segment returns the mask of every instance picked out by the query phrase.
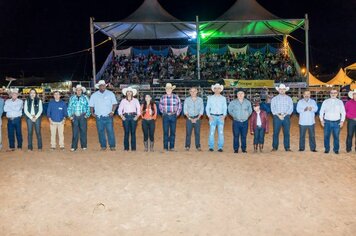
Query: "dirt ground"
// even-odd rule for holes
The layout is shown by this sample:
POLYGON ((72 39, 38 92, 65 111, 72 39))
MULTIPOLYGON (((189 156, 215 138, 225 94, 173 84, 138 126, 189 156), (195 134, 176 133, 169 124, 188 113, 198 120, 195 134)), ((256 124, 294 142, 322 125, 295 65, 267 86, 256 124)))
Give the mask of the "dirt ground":
MULTIPOLYGON (((140 123, 137 130, 138 144, 138 152, 123 152, 123 128, 120 120, 115 117, 115 130, 118 149, 114 152, 108 151, 100 152, 94 120, 90 120, 88 134, 89 142, 87 151, 70 152, 71 129, 69 121, 65 129, 66 151, 49 151, 49 129, 48 122, 44 120, 42 127, 44 146, 43 152, 28 152, 26 126, 23 121, 24 151, 6 152, 0 151, 0 235, 135 235, 249 235, 253 236, 266 235, 328 235, 332 236, 345 235, 356 236, 356 153, 346 154, 345 149, 346 126, 341 132, 341 155, 323 153, 323 132, 318 122, 317 127, 317 145, 318 153, 304 152, 297 152, 299 135, 296 116, 293 120, 291 144, 292 153, 285 153, 282 145, 279 152, 271 153, 271 133, 267 134, 264 153, 253 154, 252 149, 252 135, 248 137, 248 154, 234 154, 232 148, 231 120, 227 121, 225 127, 225 144, 224 153, 207 152, 208 122, 204 120, 202 130, 202 144, 203 152, 184 151, 185 127, 184 119, 179 118, 176 145, 177 153, 162 153, 162 128, 161 120, 157 120, 156 139, 156 153, 143 153, 142 134, 140 123)), ((7 148, 6 120, 3 119, 3 145, 7 148)))

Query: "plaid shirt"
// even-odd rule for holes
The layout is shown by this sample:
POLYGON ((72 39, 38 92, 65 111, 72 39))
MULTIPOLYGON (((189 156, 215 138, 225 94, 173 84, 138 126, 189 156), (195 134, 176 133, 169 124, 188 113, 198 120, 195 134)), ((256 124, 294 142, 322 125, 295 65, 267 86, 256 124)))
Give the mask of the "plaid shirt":
POLYGON ((166 94, 167 95, 163 95, 160 99, 159 108, 162 114, 163 113, 174 113, 178 116, 180 113, 182 109, 182 106, 180 98, 177 95, 173 94, 169 96, 166 94))
POLYGON ((74 115, 76 115, 78 116, 84 113, 85 113, 85 116, 88 117, 90 116, 90 111, 89 102, 87 96, 83 95, 82 94, 79 98, 77 95, 73 95, 70 99, 69 101, 68 110, 68 116, 71 117, 74 115))
POLYGON ((293 111, 293 102, 291 98, 287 95, 278 95, 272 99, 271 104, 271 110, 273 115, 282 114, 286 114, 291 115, 293 111))

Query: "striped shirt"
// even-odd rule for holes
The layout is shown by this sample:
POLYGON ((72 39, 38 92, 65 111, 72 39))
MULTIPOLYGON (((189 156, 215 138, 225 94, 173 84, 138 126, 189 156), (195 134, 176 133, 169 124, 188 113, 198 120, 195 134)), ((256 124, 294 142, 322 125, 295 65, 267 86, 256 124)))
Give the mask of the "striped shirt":
POLYGON ((70 97, 67 113, 68 111, 68 116, 71 117, 74 115, 79 116, 84 113, 85 113, 85 116, 88 117, 90 116, 90 113, 89 100, 87 96, 83 95, 79 96, 75 95, 70 97))
POLYGON ((271 110, 273 115, 282 114, 284 114, 291 115, 293 111, 293 102, 290 96, 286 95, 278 95, 272 99, 271 104, 271 110))
POLYGON ((165 94, 160 99, 159 105, 159 109, 163 114, 168 113, 174 113, 178 116, 180 113, 182 109, 182 106, 180 98, 177 95, 173 94, 169 95, 165 94))

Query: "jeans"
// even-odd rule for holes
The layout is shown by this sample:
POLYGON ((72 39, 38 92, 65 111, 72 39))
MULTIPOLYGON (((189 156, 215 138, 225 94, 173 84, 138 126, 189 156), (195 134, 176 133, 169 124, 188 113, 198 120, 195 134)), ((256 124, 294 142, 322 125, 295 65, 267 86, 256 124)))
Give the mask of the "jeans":
POLYGON ((131 150, 136 150, 136 132, 137 122, 135 119, 134 121, 135 115, 124 115, 125 119, 124 121, 123 119, 124 135, 124 150, 130 150, 129 139, 131 135, 131 150))
POLYGON ((340 125, 340 120, 334 121, 324 120, 324 143, 325 151, 329 152, 330 150, 330 137, 332 133, 334 141, 333 144, 333 151, 335 152, 339 151, 339 143, 340 125))
POLYGON ((163 129, 164 137, 163 141, 164 149, 168 149, 168 142, 169 144, 169 149, 174 149, 175 142, 176 124, 177 118, 175 114, 171 115, 163 114, 163 129))
POLYGON ((38 149, 42 149, 42 145, 41 126, 41 117, 39 117, 34 123, 30 118, 26 118, 27 127, 28 137, 28 148, 29 150, 33 150, 33 129, 34 127, 35 131, 37 139, 37 145, 38 149))
POLYGON ((209 139, 208 146, 209 144, 209 149, 214 149, 215 144, 214 143, 214 139, 216 127, 218 128, 218 149, 223 149, 224 143, 224 120, 222 120, 222 116, 210 116, 212 117, 212 121, 209 121, 210 128, 209 135, 209 139))
POLYGON ((116 144, 113 124, 113 117, 108 116, 106 117, 101 116, 96 118, 97 132, 98 132, 99 140, 101 148, 106 148, 107 146, 106 134, 108 137, 108 141, 110 148, 115 148, 116 144))
POLYGON ((264 140, 265 132, 264 128, 260 127, 256 127, 256 129, 254 131, 254 145, 260 144, 264 144, 264 140))
POLYGON ((81 148, 87 148, 87 120, 85 116, 85 114, 83 114, 79 116, 73 116, 72 125, 72 141, 71 148, 73 149, 77 149, 78 147, 78 141, 80 136, 80 140, 81 148))
POLYGON ((346 151, 351 151, 352 147, 352 141, 354 136, 355 138, 355 151, 356 149, 356 120, 348 119, 347 128, 347 132, 346 147, 346 151))
POLYGON ((309 142, 310 150, 312 151, 316 149, 315 132, 315 125, 300 125, 299 128, 300 133, 299 146, 299 150, 305 150, 305 140, 306 132, 308 129, 309 137, 309 142))
POLYGON ((283 120, 279 119, 280 118, 276 115, 273 115, 273 128, 274 126, 273 134, 273 138, 272 147, 277 150, 279 145, 279 136, 280 130, 283 126, 284 145, 285 150, 291 149, 290 148, 290 115, 285 116, 283 120))
POLYGON ((248 130, 248 122, 247 120, 242 122, 234 120, 233 121, 232 125, 233 133, 233 145, 234 151, 238 150, 240 146, 240 137, 241 139, 241 149, 244 151, 246 151, 246 142, 248 130))
POLYGON ((15 132, 16 134, 17 144, 17 148, 22 148, 22 143, 23 141, 22 136, 22 132, 21 117, 19 117, 12 119, 8 119, 8 128, 7 126, 8 133, 9 147, 10 149, 14 149, 15 147, 15 132))
POLYGON ((194 128, 195 144, 196 148, 200 148, 200 134, 201 120, 197 120, 196 123, 192 123, 192 121, 188 119, 186 121, 186 137, 185 146, 186 148, 190 148, 191 144, 191 139, 192 131, 194 128))
POLYGON ((155 124, 155 120, 149 120, 143 119, 142 122, 142 127, 144 139, 145 142, 148 141, 149 138, 151 142, 154 142, 155 124))

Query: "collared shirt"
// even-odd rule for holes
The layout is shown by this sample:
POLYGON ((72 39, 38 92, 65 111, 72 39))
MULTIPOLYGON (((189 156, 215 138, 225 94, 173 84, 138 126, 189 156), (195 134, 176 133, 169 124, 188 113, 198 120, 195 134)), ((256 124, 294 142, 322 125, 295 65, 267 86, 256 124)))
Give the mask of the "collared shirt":
POLYGON ((31 103, 31 108, 32 109, 28 110, 28 100, 26 99, 24 103, 24 112, 26 116, 31 120, 34 115, 37 120, 40 117, 43 111, 43 105, 42 100, 39 99, 38 102, 38 112, 39 113, 35 114, 34 99, 31 103))
POLYGON ((130 101, 129 102, 126 98, 122 100, 121 101, 118 110, 118 114, 121 115, 125 114, 126 113, 135 113, 139 116, 141 113, 140 104, 138 100, 139 99, 134 98, 130 101))
POLYGON ((66 103, 62 100, 57 101, 53 100, 52 99, 49 103, 47 111, 47 117, 51 119, 54 122, 62 122, 64 118, 68 115, 67 111, 67 107, 66 103))
POLYGON ((296 109, 299 114, 299 125, 308 126, 315 124, 315 113, 317 112, 318 108, 316 103, 314 99, 309 98, 308 100, 304 99, 299 100, 297 104, 297 108, 296 109), (307 110, 308 111, 303 110, 307 107, 312 107, 312 109, 311 111, 307 110))
POLYGON ((4 110, 6 113, 6 117, 11 118, 20 117, 22 116, 23 102, 23 101, 17 98, 16 100, 11 99, 7 99, 4 106, 4 110))
POLYGON ((251 115, 252 111, 251 103, 247 99, 243 99, 243 101, 241 102, 237 99, 235 99, 229 104, 228 109, 229 113, 233 118, 235 120, 240 121, 244 121, 248 120, 249 116, 251 115))
POLYGON ((90 112, 89 101, 88 97, 84 95, 79 96, 75 95, 72 95, 69 101, 68 108, 68 116, 71 117, 74 115, 79 116, 85 113, 85 116, 88 117, 90 116, 90 112))
POLYGON ((280 95, 280 94, 275 97, 272 98, 271 103, 271 110, 273 115, 282 114, 286 114, 291 115, 293 111, 293 102, 290 96, 286 95, 280 95))
POLYGON ((330 99, 326 99, 322 104, 319 114, 320 120, 323 121, 324 119, 332 121, 336 121, 341 119, 342 123, 345 119, 345 114, 346 116, 345 108, 343 103, 340 99, 334 98, 328 98, 330 99))
POLYGON ((256 111, 257 117, 256 122, 257 126, 262 126, 262 122, 261 117, 260 115, 261 111, 257 112, 256 111))
MULTIPOLYGON (((5 105, 4 98, 3 100, 0 96, 0 119, 4 111, 4 103, 5 105)), ((1 140, 0 142, 1 144, 1 140)))
POLYGON ((173 94, 169 95, 165 94, 160 98, 159 107, 161 113, 174 113, 178 116, 180 113, 182 109, 182 105, 180 99, 177 95, 173 94))
POLYGON ((346 117, 349 119, 356 119, 356 101, 353 99, 352 99, 345 103, 346 117))
POLYGON ((189 97, 187 97, 184 102, 184 113, 188 115, 188 117, 194 117, 199 115, 203 115, 204 111, 204 106, 203 99, 199 97, 196 97, 196 98, 194 101, 191 96, 189 97))
POLYGON ((221 114, 224 116, 226 116, 227 112, 227 102, 226 97, 225 97, 221 95, 218 96, 214 95, 210 95, 212 96, 208 96, 208 98, 206 108, 206 113, 209 118, 211 114, 221 114))
POLYGON ((112 111, 112 107, 117 104, 117 100, 113 92, 106 90, 103 93, 98 90, 91 96, 89 102, 89 106, 94 108, 94 111, 95 115, 100 116, 109 116, 109 115, 112 111))

